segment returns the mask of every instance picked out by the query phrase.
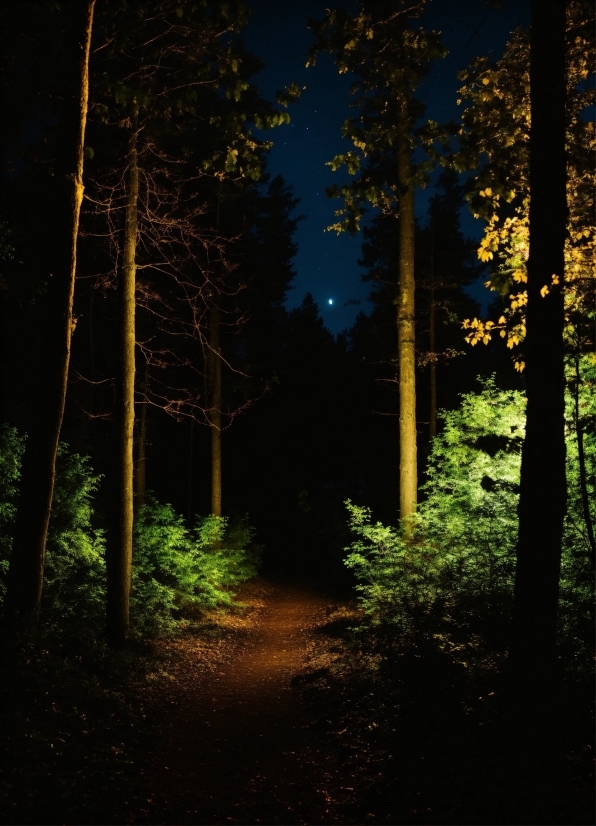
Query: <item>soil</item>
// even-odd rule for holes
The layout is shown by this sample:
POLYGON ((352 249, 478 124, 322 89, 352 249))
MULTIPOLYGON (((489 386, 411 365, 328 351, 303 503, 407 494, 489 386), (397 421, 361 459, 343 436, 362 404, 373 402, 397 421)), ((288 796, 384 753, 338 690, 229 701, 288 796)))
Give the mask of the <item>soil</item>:
MULTIPOLYGON (((424 653, 421 645, 393 660, 367 646, 359 646, 348 629, 362 622, 357 605, 331 598, 308 584, 257 581, 245 584, 237 593, 245 608, 211 614, 175 638, 120 651, 104 651, 88 661, 39 650, 16 671, 8 667, 1 682, 0 728, 6 735, 0 742, 0 824, 409 824, 430 825, 522 822, 516 800, 512 810, 503 795, 499 725, 490 678, 484 687, 449 658, 424 653)), ((592 745, 577 749, 587 739, 583 695, 576 720, 572 714, 568 753, 554 819, 529 818, 523 823, 593 823, 592 745)))
POLYGON ((214 644, 196 639, 179 642, 175 652, 169 642, 170 659, 149 690, 144 702, 152 735, 150 754, 138 755, 135 762, 139 767, 136 786, 116 820, 129 823, 257 823, 288 823, 337 822, 329 789, 342 787, 338 758, 322 745, 311 707, 302 700, 301 688, 321 675, 309 668, 314 651, 321 655, 317 629, 326 624, 335 607, 312 587, 286 583, 264 586, 259 609, 226 639, 214 644))

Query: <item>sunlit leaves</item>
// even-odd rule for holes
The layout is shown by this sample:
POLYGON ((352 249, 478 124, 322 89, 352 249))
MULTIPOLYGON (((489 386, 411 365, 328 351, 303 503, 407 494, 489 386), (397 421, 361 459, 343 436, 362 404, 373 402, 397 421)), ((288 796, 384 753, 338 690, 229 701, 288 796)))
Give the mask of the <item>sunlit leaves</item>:
POLYGON ((306 87, 300 88, 297 83, 293 82, 282 90, 276 93, 277 102, 281 105, 285 107, 289 106, 291 103, 295 103, 299 98, 302 92, 306 87))
POLYGON ((238 151, 237 149, 231 149, 228 153, 225 166, 225 171, 233 171, 237 163, 238 151))
MULTIPOLYGON (((530 121, 529 78, 529 34, 521 30, 515 33, 502 59, 493 65, 487 58, 477 58, 461 76, 466 85, 460 90, 461 97, 470 101, 463 114, 463 127, 459 134, 460 148, 453 162, 457 169, 474 168, 478 170, 468 197, 473 213, 487 222, 478 251, 480 261, 496 264, 487 285, 507 299, 506 324, 495 325, 492 331, 477 327, 466 338, 472 344, 491 341, 491 333, 498 330, 512 348, 523 342, 525 334, 525 299, 514 287, 526 283, 529 248, 528 212, 529 208, 528 147, 530 121)), ((567 322, 566 329, 567 346, 583 350, 593 345, 589 319, 594 317, 593 295, 596 228, 594 220, 594 185, 593 152, 596 147, 593 123, 584 116, 586 107, 593 103, 594 91, 585 82, 587 65, 593 65, 594 37, 591 5, 583 0, 575 0, 568 5, 567 145, 568 149, 568 236, 565 248, 565 285, 559 280, 543 285, 539 294, 545 299, 555 289, 563 289, 567 322)), ((523 369, 523 359, 516 358, 516 369, 523 369)))
POLYGON ((333 160, 326 163, 329 166, 335 171, 343 165, 347 166, 348 172, 352 175, 357 174, 361 167, 361 159, 359 155, 353 152, 349 152, 347 153, 335 156, 333 160))

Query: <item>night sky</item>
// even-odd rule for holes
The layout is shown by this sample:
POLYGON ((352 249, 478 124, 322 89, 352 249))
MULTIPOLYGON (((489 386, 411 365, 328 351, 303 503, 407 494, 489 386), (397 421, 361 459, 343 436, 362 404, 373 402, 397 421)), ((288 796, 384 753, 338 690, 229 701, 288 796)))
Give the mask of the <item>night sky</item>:
MULTIPOLYGON (((339 75, 330 55, 319 55, 316 67, 307 69, 305 63, 312 36, 306 25, 307 16, 320 19, 327 8, 341 5, 318 0, 253 0, 254 15, 242 35, 249 49, 265 61, 265 66, 256 81, 264 97, 274 100, 275 92, 293 81, 306 88, 297 104, 290 106, 291 124, 263 135, 275 144, 269 156, 269 171, 273 174, 281 173, 301 200, 297 212, 305 216, 296 235, 299 251, 296 261, 297 276, 288 301, 289 308, 299 305, 308 290, 314 295, 330 330, 337 332, 350 326, 359 310, 367 310, 370 285, 362 282, 357 262, 362 239, 323 231, 334 221, 334 210, 341 206, 341 201, 328 199, 324 190, 333 183, 341 183, 343 172, 333 172, 324 164, 335 155, 353 147, 341 134, 342 123, 351 115, 349 87, 352 81, 349 75, 339 75)), ((437 63, 417 95, 427 104, 426 116, 440 122, 459 117, 461 110, 457 105, 458 72, 467 66, 474 56, 487 54, 496 59, 500 57, 511 32, 519 26, 528 26, 530 18, 530 0, 504 0, 498 10, 492 0, 435 0, 424 20, 425 27, 440 30, 450 54, 437 63)), ((468 235, 479 238, 483 226, 465 211, 463 226, 468 235)), ((417 214, 424 215, 428 198, 434 192, 431 187, 417 193, 417 214)))

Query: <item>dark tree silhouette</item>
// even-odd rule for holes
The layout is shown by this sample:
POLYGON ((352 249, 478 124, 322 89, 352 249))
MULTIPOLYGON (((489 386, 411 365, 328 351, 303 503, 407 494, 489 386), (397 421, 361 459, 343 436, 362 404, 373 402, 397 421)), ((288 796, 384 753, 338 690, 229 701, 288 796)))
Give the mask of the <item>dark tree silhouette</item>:
MULTIPOLYGON (((45 182, 47 203, 43 218, 46 238, 49 242, 45 250, 44 270, 47 281, 42 294, 33 305, 30 333, 35 340, 27 349, 28 359, 24 367, 30 386, 36 393, 29 395, 23 417, 27 439, 21 475, 21 490, 13 541, 4 611, 7 623, 31 630, 35 628, 41 600, 46 543, 54 488, 56 458, 65 404, 72 335, 76 322, 73 313, 79 219, 83 193, 83 160, 89 86, 89 59, 95 0, 66 2, 60 11, 62 50, 57 87, 53 90, 60 103, 53 114, 57 121, 50 157, 45 160, 51 171, 45 182)), ((37 31, 37 42, 41 43, 44 35, 37 31)))
POLYGON ((533 0, 531 41, 530 222, 526 356, 527 424, 522 456, 517 557, 514 598, 513 633, 510 654, 515 762, 519 792, 532 798, 532 806, 548 816, 548 803, 555 779, 553 755, 556 744, 556 627, 563 524, 566 507, 563 332, 564 247, 567 221, 565 131, 565 0, 554 0, 548 3, 533 0))

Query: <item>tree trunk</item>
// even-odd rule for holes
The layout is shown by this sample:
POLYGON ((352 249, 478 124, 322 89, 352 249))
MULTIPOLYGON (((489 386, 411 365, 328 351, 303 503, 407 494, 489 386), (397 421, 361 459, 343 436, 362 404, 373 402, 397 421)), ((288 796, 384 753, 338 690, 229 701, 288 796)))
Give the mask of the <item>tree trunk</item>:
POLYGON ((215 308, 211 312, 209 332, 210 338, 209 344, 210 386, 210 406, 211 452, 211 513, 217 516, 222 516, 222 461, 221 448, 222 432, 221 428, 222 420, 221 415, 222 393, 221 378, 220 311, 215 308))
POLYGON ((513 633, 510 655, 513 746, 517 776, 514 782, 530 807, 538 807, 544 817, 556 775, 552 764, 556 746, 557 716, 555 710, 556 665, 556 626, 563 523, 566 506, 564 419, 563 306, 564 247, 567 219, 565 133, 565 0, 533 0, 531 41, 530 232, 526 350, 527 425, 522 454, 519 510, 519 529, 514 594, 513 633))
POLYGON ((408 139, 404 136, 399 142, 397 162, 400 190, 399 235, 399 274, 397 312, 398 342, 399 427, 400 447, 400 518, 407 518, 415 512, 417 501, 417 444, 416 421, 415 354, 415 335, 414 306, 415 296, 414 263, 415 220, 414 209, 414 188, 411 181, 410 150, 408 139))
POLYGON ((134 467, 133 454, 135 366, 135 296, 138 205, 138 167, 136 143, 137 135, 135 130, 131 136, 129 149, 127 179, 128 190, 125 223, 124 252, 120 283, 121 324, 120 329, 120 369, 118 401, 119 448, 119 467, 117 521, 117 535, 113 537, 112 546, 107 558, 108 567, 107 616, 107 636, 111 645, 120 646, 125 644, 129 630, 129 608, 132 566, 133 521, 133 485, 134 467))
POLYGON ((46 294, 41 300, 44 315, 39 319, 43 333, 38 351, 33 351, 28 380, 35 384, 37 398, 31 401, 26 412, 27 439, 21 474, 20 495, 7 586, 5 617, 7 624, 17 630, 35 631, 41 600, 46 543, 53 496, 56 457, 66 398, 72 334, 76 323, 73 314, 78 230, 83 191, 84 140, 87 117, 89 82, 89 60, 95 0, 66 3, 67 41, 65 47, 72 55, 65 63, 71 67, 64 79, 52 190, 52 203, 48 205, 48 221, 55 229, 54 243, 48 253, 51 279, 46 294))
POLYGON ((436 360, 436 331, 435 327, 436 321, 435 294, 435 275, 434 252, 434 229, 431 238, 430 277, 431 281, 430 290, 429 346, 430 354, 430 397, 429 436, 430 448, 437 432, 437 390, 436 369, 437 365, 436 360))

